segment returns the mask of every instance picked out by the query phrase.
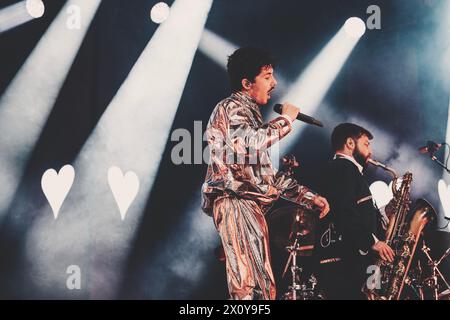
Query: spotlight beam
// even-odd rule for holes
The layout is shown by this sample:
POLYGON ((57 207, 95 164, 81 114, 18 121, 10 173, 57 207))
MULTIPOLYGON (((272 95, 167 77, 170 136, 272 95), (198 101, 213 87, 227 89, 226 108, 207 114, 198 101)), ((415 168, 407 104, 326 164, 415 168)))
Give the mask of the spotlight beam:
MULTIPOLYGON (((228 56, 232 54, 239 46, 227 40, 213 32, 211 30, 205 29, 203 32, 199 46, 199 50, 214 62, 225 70, 227 64, 228 56)), ((286 79, 281 75, 276 74, 277 81, 278 83, 276 92, 283 92, 286 88, 286 79)))
POLYGON ((202 52, 213 61, 220 66, 226 71, 226 68, 228 56, 238 48, 238 46, 219 36, 213 32, 205 28, 202 35, 199 45, 199 50, 202 52))
POLYGON ((169 240, 162 244, 159 254, 152 258, 151 263, 137 270, 144 279, 153 279, 151 285, 151 290, 146 298, 151 299, 188 299, 191 292, 195 291, 207 271, 207 267, 209 260, 214 259, 213 254, 213 249, 219 244, 220 240, 210 217, 203 213, 199 208, 199 194, 191 203, 187 204, 187 208, 186 213, 182 215, 180 220, 175 223, 171 234, 166 235, 169 240), (173 286, 179 279, 183 279, 183 287, 177 287, 173 286), (211 259, 204 259, 209 256, 211 259))
POLYGON ((0 179, 2 183, 0 187, 0 221, 9 206, 25 169, 27 162, 51 111, 58 94, 65 80, 101 0, 84 1, 80 0, 69 0, 61 10, 8 87, 0 99, 0 127, 2 131, 0 138, 0 179), (81 28, 77 30, 72 30, 66 27, 67 16, 66 9, 72 5, 79 6, 83 11, 81 28))
MULTIPOLYGON (((287 94, 280 100, 290 102, 300 107, 302 113, 313 115, 328 91, 353 50, 360 38, 353 35, 349 36, 344 25, 320 52, 289 88, 287 94)), ((293 148, 305 126, 305 124, 297 128, 290 134, 280 141, 280 148, 284 151, 288 152, 293 148)))
MULTIPOLYGON (((74 163, 77 179, 60 212, 57 223, 49 228, 49 221, 53 218, 49 207, 43 209, 27 240, 31 266, 46 276, 46 281, 62 282, 65 274, 50 272, 54 269, 64 270, 68 264, 76 264, 87 273, 90 282, 85 285, 83 293, 93 299, 109 299, 118 297, 128 255, 133 248, 134 238, 151 191, 171 128, 211 5, 213 0, 197 0, 194 7, 191 0, 176 0, 170 9, 170 15, 158 28, 102 116, 93 132, 82 148, 74 163), (138 177, 140 187, 136 197, 129 208, 123 220, 108 183, 108 169, 112 166, 118 166, 123 172, 133 171, 138 177), (45 253, 39 248, 46 248, 45 253)), ((129 189, 124 179, 121 183, 124 191, 129 189)), ((61 290, 57 296, 67 296, 67 290, 61 290)), ((38 287, 42 284, 38 278, 33 285, 38 287)))

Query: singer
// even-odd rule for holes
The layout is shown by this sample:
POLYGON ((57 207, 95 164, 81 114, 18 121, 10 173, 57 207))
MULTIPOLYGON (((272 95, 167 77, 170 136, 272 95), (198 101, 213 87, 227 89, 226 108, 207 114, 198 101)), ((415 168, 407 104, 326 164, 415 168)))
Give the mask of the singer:
POLYGON ((267 224, 264 216, 274 202, 282 195, 289 200, 309 209, 319 208, 321 218, 329 212, 328 201, 279 171, 278 175, 271 163, 267 149, 292 130, 292 122, 298 115, 300 109, 288 103, 283 104, 282 115, 264 124, 259 108, 268 102, 277 83, 274 74, 274 59, 263 50, 252 48, 239 48, 228 59, 227 69, 233 93, 227 98, 219 102, 214 109, 206 129, 206 135, 210 150, 210 160, 202 190, 202 210, 212 217, 222 241, 226 259, 226 268, 228 288, 231 299, 275 299, 276 293, 274 279, 270 259, 267 224))

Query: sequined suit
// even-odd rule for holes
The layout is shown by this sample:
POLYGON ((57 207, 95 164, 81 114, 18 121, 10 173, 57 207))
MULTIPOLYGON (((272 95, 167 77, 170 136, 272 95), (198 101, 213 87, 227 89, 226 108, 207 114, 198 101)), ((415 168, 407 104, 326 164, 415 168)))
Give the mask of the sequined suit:
POLYGON ((274 202, 281 196, 309 209, 313 207, 312 198, 316 195, 306 187, 300 185, 294 180, 275 170, 270 160, 268 148, 291 131, 291 123, 288 117, 280 116, 265 124, 263 122, 259 107, 251 97, 241 92, 237 92, 219 102, 213 111, 206 129, 206 136, 210 150, 210 159, 204 183, 202 187, 202 208, 204 212, 213 217, 215 225, 221 237, 225 253, 228 286, 231 299, 275 299, 276 295, 274 279, 270 261, 267 224, 264 216, 274 202))

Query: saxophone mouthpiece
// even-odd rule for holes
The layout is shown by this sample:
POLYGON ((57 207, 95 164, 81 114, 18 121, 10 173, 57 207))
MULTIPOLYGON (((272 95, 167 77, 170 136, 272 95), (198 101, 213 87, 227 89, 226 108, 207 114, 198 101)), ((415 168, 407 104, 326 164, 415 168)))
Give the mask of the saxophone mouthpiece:
POLYGON ((397 178, 398 176, 395 170, 380 162, 371 158, 369 158, 368 157, 367 162, 375 166, 380 167, 385 170, 389 172, 393 175, 394 178, 397 178))
POLYGON ((368 157, 367 162, 375 166, 384 167, 385 167, 385 165, 378 161, 371 158, 369 158, 368 157))

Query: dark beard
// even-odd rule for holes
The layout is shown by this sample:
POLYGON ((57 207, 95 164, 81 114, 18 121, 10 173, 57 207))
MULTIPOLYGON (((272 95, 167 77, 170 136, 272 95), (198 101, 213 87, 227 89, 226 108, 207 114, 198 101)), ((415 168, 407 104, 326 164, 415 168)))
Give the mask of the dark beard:
POLYGON ((363 171, 364 170, 366 169, 368 165, 367 161, 367 157, 366 159, 359 151, 358 148, 354 148, 356 149, 353 152, 353 157, 356 161, 357 162, 363 167, 363 171))

